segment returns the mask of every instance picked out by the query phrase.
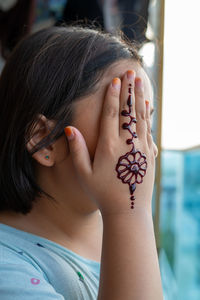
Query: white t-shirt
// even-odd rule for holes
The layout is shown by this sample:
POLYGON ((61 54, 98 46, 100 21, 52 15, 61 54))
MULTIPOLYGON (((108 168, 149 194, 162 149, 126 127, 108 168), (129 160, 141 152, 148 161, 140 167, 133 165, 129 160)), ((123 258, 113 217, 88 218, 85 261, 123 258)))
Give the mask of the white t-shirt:
POLYGON ((96 300, 98 295, 100 268, 100 263, 85 258, 71 251, 60 245, 42 237, 25 232, 0 223, 0 299, 3 300, 62 300, 96 300))

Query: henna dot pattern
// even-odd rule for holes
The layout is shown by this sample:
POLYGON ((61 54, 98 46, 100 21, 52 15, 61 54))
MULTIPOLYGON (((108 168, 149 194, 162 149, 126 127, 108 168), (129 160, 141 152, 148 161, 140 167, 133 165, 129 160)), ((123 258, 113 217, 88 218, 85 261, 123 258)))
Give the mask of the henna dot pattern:
POLYGON ((137 137, 137 133, 132 130, 131 125, 137 123, 136 118, 131 115, 132 111, 132 86, 133 85, 129 84, 128 91, 128 101, 127 99, 128 110, 122 110, 121 115, 129 118, 129 123, 123 123, 122 128, 129 131, 131 138, 127 139, 125 143, 132 145, 132 149, 128 152, 120 157, 116 166, 117 177, 125 184, 128 184, 129 186, 131 205, 131 209, 134 209, 135 196, 133 195, 136 189, 136 184, 141 184, 143 181, 143 177, 146 175, 147 165, 146 155, 140 151, 136 149, 134 143, 133 139, 137 137))

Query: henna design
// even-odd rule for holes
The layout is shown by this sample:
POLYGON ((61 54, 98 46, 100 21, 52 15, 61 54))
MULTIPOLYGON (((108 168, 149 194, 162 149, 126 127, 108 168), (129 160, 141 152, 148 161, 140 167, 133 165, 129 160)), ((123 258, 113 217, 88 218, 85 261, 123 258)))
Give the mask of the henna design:
POLYGON ((129 84, 128 92, 129 92, 127 103, 129 110, 130 111, 124 110, 121 113, 122 116, 129 117, 130 119, 129 123, 123 123, 122 128, 128 130, 131 135, 131 138, 126 140, 126 144, 132 144, 132 149, 124 155, 120 157, 116 166, 117 176, 124 183, 129 185, 131 205, 131 209, 134 209, 134 204, 135 196, 133 195, 136 189, 136 184, 139 184, 143 182, 143 178, 146 174, 147 166, 146 155, 140 151, 136 149, 133 140, 134 138, 138 138, 136 132, 132 131, 131 127, 132 123, 136 124, 137 121, 136 118, 131 116, 132 108, 132 86, 133 85, 129 84))

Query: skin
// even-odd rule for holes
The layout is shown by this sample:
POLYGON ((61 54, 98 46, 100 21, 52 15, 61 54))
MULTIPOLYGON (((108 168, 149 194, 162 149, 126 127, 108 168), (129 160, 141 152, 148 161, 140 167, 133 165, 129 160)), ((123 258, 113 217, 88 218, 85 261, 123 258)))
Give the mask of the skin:
MULTIPOLYGON (((6 212, 0 214, 1 222, 17 228, 46 238, 62 245, 82 256, 99 262, 101 258, 103 227, 102 217, 99 210, 99 207, 95 201, 90 200, 95 197, 86 191, 80 183, 80 178, 75 167, 69 149, 69 145, 64 135, 48 148, 42 149, 33 155, 37 163, 37 176, 40 186, 57 200, 57 202, 50 201, 44 196, 36 202, 30 214, 25 215, 6 212), (49 160, 44 159, 47 154, 49 156, 49 160)), ((72 126, 78 129, 82 134, 86 143, 91 161, 93 161, 98 142, 101 126, 100 127, 104 99, 109 85, 114 77, 118 77, 123 79, 127 70, 134 70, 137 76, 141 78, 144 86, 144 97, 150 101, 151 110, 153 109, 152 102, 152 88, 148 77, 144 71, 137 63, 132 61, 123 60, 114 64, 108 69, 100 82, 97 90, 94 94, 84 98, 74 104, 74 118, 72 126)), ((33 137, 27 146, 28 150, 31 150, 33 146, 49 133, 49 128, 54 124, 43 116, 37 126, 33 137)), ((153 144, 153 150, 155 157, 157 154, 157 148, 153 144)), ((124 132, 124 142, 128 135, 124 132)), ((124 185, 124 192, 128 186, 124 185)), ((122 149, 121 154, 126 153, 122 149)), ((117 176, 113 171, 113 177, 117 176)), ((129 200, 129 195, 126 191, 128 198, 129 200)))
MULTIPOLYGON (((74 104, 74 122, 68 130, 67 139, 64 135, 52 145, 37 152, 33 156, 37 163, 37 179, 42 188, 56 199, 56 202, 50 201, 45 197, 39 198, 30 214, 25 216, 12 213, 5 213, 0 216, 1 222, 46 238, 58 243, 87 258, 101 262, 100 283, 98 294, 98 300, 122 299, 131 300, 163 300, 161 283, 151 209, 151 203, 154 179, 155 161, 157 151, 152 139, 151 132, 150 105, 144 103, 146 98, 152 102, 150 84, 147 76, 139 65, 131 61, 120 61, 108 69, 94 94, 74 104), (133 103, 133 112, 137 119, 136 130, 138 138, 134 140, 135 148, 146 154, 148 167, 143 183, 138 186, 134 194, 136 198, 134 213, 129 206, 129 190, 126 184, 122 184, 118 178, 115 170, 116 164, 120 156, 127 152, 131 148, 126 143, 126 139, 130 137, 129 133, 121 127, 126 119, 119 113, 127 107, 128 87, 130 82, 134 88, 133 103), (135 80, 136 73, 142 79, 135 80), (49 159, 44 158, 48 155, 49 159), (127 71, 131 69, 135 71, 127 71)), ((44 116, 40 116, 39 121, 34 130, 33 136, 27 145, 29 151, 44 137, 49 133, 54 124, 44 116)))

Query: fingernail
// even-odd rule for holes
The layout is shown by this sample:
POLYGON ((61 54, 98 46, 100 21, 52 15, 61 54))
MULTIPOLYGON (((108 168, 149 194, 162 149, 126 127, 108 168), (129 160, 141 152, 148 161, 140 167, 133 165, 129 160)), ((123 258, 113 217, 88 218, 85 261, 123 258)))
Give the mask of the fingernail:
POLYGON ((128 70, 127 73, 127 78, 130 80, 134 80, 135 74, 136 73, 132 70, 128 70))
POLYGON ((70 127, 66 127, 64 130, 66 137, 67 135, 68 140, 72 140, 74 138, 74 134, 71 128, 70 127))
POLYGON ((112 81, 112 85, 115 89, 120 90, 121 82, 119 78, 114 78, 112 81))
POLYGON ((143 84, 141 78, 137 77, 136 79, 135 77, 135 84, 136 88, 143 89, 143 84))

